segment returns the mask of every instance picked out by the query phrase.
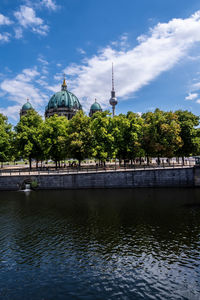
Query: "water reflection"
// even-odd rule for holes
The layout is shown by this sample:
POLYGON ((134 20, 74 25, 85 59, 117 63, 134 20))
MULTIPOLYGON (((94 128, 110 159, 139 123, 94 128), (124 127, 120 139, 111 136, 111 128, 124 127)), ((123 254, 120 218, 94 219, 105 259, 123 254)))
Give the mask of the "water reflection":
POLYGON ((1 281, 0 298, 8 299, 76 299, 139 299, 200 299, 200 266, 199 262, 200 238, 200 189, 136 189, 134 190, 96 190, 32 192, 28 195, 21 193, 1 192, 0 211, 0 277, 1 281))

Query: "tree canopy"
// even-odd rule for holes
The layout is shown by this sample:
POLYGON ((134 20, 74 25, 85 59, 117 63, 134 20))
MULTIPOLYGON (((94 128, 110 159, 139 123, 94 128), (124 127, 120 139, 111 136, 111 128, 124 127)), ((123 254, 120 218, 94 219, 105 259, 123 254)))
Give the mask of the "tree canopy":
POLYGON ((13 158, 29 159, 30 169, 32 158, 37 161, 46 159, 55 161, 56 165, 61 161, 67 158, 72 158, 78 160, 80 164, 83 159, 90 158, 97 160, 104 163, 109 159, 130 160, 147 157, 148 161, 150 157, 157 157, 158 164, 161 157, 165 157, 170 158, 175 156, 179 157, 200 155, 200 138, 199 117, 188 111, 171 111, 167 112, 157 109, 153 112, 148 112, 141 115, 131 112, 112 117, 108 111, 101 112, 97 112, 90 118, 80 111, 69 121, 66 117, 62 117, 55 115, 48 118, 44 121, 40 115, 33 110, 27 112, 20 120, 13 130, 6 117, 0 114, 0 159, 1 163, 5 162, 13 158))

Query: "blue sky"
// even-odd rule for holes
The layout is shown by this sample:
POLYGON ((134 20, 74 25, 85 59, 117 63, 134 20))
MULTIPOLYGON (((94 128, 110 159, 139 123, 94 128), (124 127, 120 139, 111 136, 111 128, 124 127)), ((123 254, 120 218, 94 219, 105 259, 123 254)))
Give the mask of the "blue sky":
POLYGON ((42 115, 50 97, 54 92, 59 91, 64 72, 66 73, 68 89, 78 97, 86 113, 96 97, 104 108, 108 110, 111 86, 111 67, 114 62, 116 92, 119 102, 116 108, 116 113, 125 113, 130 110, 137 112, 144 112, 153 110, 157 107, 164 110, 188 109, 196 114, 200 114, 200 1, 192 0, 98 0, 0 0, 0 111, 8 116, 10 122, 15 123, 19 120, 19 110, 28 97, 36 110, 42 115))

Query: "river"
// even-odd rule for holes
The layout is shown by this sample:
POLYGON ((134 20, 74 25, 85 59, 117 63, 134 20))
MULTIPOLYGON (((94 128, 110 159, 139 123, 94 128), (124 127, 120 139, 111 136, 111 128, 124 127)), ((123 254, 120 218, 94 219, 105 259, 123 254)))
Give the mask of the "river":
POLYGON ((200 189, 171 189, 131 189, 95 190, 44 191, 18 192, 0 192, 0 300, 21 300, 94 299, 104 300, 109 299, 200 299, 200 189))

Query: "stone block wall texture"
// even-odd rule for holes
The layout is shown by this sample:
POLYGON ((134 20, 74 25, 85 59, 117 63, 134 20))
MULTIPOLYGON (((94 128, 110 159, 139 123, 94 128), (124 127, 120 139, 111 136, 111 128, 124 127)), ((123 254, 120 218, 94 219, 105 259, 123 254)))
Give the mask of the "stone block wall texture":
POLYGON ((145 170, 136 170, 112 172, 108 171, 100 173, 59 174, 48 175, 8 176, 0 176, 0 190, 19 190, 25 181, 37 180, 38 184, 38 189, 71 189, 94 188, 128 188, 151 187, 187 187, 200 186, 200 168, 192 168, 177 168, 145 170))

